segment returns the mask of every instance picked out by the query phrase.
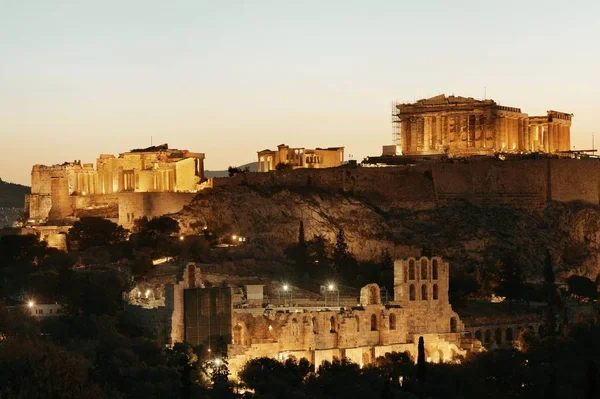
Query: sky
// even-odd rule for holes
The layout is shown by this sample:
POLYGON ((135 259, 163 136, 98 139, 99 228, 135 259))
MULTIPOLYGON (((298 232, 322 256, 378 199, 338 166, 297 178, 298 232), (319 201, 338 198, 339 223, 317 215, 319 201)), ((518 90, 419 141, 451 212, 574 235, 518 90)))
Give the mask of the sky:
POLYGON ((596 118, 600 109, 600 1, 466 1, 402 0, 386 1, 280 0, 276 1, 78 0, 0 0, 0 179, 29 185, 32 165, 71 161, 94 162, 99 154, 114 154, 159 143, 206 154, 205 169, 216 170, 255 161, 257 151, 283 144, 309 148, 345 145, 347 158, 362 160, 365 156, 381 154, 381 146, 392 143, 391 106, 394 101, 410 102, 442 93, 493 99, 503 105, 518 107, 530 115, 540 115, 551 109, 573 113, 571 146, 590 149, 594 131, 600 143, 600 126, 596 118))

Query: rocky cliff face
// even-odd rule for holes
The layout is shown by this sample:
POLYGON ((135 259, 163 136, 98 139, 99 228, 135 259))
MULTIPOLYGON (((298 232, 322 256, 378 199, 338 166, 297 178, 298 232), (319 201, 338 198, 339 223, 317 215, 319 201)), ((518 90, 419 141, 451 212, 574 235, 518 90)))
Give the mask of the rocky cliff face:
POLYGON ((180 223, 184 233, 201 230, 204 226, 222 235, 231 234, 247 237, 247 245, 254 249, 254 256, 258 258, 281 257, 285 248, 298 240, 299 222, 303 220, 306 240, 320 234, 334 242, 339 228, 344 230, 350 251, 359 259, 367 259, 379 256, 384 248, 391 249, 392 245, 390 230, 383 215, 367 204, 351 197, 315 189, 282 189, 254 188, 246 186, 234 186, 218 188, 200 193, 191 204, 174 216, 180 223))
POLYGON ((403 210, 385 213, 362 199, 314 188, 274 188, 243 186, 230 186, 202 192, 183 210, 175 215, 185 232, 200 231, 204 226, 221 234, 234 234, 248 237, 247 245, 256 259, 282 258, 285 247, 297 241, 300 220, 304 221, 306 240, 320 233, 334 243, 336 231, 344 230, 350 251, 361 260, 378 258, 385 249, 404 257, 398 250, 400 246, 422 248, 427 255, 440 255, 450 261, 453 269, 476 274, 481 279, 493 272, 499 259, 509 253, 524 266, 529 278, 541 278, 545 258, 549 250, 560 276, 565 277, 576 272, 594 279, 600 273, 600 208, 592 205, 552 202, 542 211, 529 211, 516 209, 473 206, 467 203, 427 210, 403 210))

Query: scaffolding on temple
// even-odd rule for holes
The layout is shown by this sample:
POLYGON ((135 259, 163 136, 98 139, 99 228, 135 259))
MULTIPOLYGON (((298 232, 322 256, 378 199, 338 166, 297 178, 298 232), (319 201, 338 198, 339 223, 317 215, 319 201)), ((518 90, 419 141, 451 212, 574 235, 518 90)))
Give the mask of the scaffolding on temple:
POLYGON ((397 107, 399 103, 394 101, 392 104, 392 140, 393 144, 400 148, 401 148, 401 124, 399 110, 397 107))

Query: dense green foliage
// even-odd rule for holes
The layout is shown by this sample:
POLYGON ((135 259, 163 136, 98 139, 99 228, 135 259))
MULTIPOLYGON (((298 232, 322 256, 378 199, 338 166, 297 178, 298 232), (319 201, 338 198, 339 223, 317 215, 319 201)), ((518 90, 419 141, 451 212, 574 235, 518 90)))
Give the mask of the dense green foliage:
POLYGON ((82 217, 80 220, 75 222, 68 233, 69 240, 77 243, 80 250, 84 250, 93 247, 98 247, 112 245, 124 241, 129 233, 123 227, 106 219, 98 217, 82 217))

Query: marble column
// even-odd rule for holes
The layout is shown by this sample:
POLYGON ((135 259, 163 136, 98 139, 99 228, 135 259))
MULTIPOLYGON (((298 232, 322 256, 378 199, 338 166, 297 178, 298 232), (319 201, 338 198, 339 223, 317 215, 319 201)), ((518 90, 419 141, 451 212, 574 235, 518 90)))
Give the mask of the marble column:
POLYGON ((437 127, 436 128, 437 132, 436 135, 437 139, 435 143, 434 144, 434 148, 439 151, 441 149, 443 142, 443 117, 439 114, 436 118, 436 123, 437 127))
POLYGON ((517 120, 516 118, 517 124, 517 145, 516 149, 519 151, 523 151, 525 148, 524 141, 523 120, 522 118, 518 118, 517 120))
POLYGON ((513 120, 512 141, 512 149, 514 150, 519 148, 519 119, 515 117, 513 120))
POLYGON ((407 146, 408 127, 408 123, 406 119, 401 119, 400 126, 400 130, 401 148, 403 153, 406 153, 408 149, 407 146))
POLYGON ((570 126, 566 125, 563 127, 564 142, 565 150, 571 150, 570 137, 570 126))
POLYGON ((497 116, 496 116, 494 121, 493 128, 493 134, 495 151, 500 151, 501 147, 502 139, 501 140, 502 124, 501 120, 502 121, 501 117, 497 116))
POLYGON ((430 149, 430 142, 432 134, 431 135, 432 126, 432 122, 431 117, 424 117, 423 120, 423 146, 422 144, 423 151, 428 152, 430 149))
POLYGON ((521 118, 520 123, 521 123, 522 139, 522 146, 521 150, 526 151, 530 151, 530 139, 529 135, 528 122, 526 118, 521 118))
POLYGON ((542 133, 543 148, 544 152, 549 152, 549 148, 548 131, 548 125, 546 124, 547 125, 542 125, 540 126, 542 133))

